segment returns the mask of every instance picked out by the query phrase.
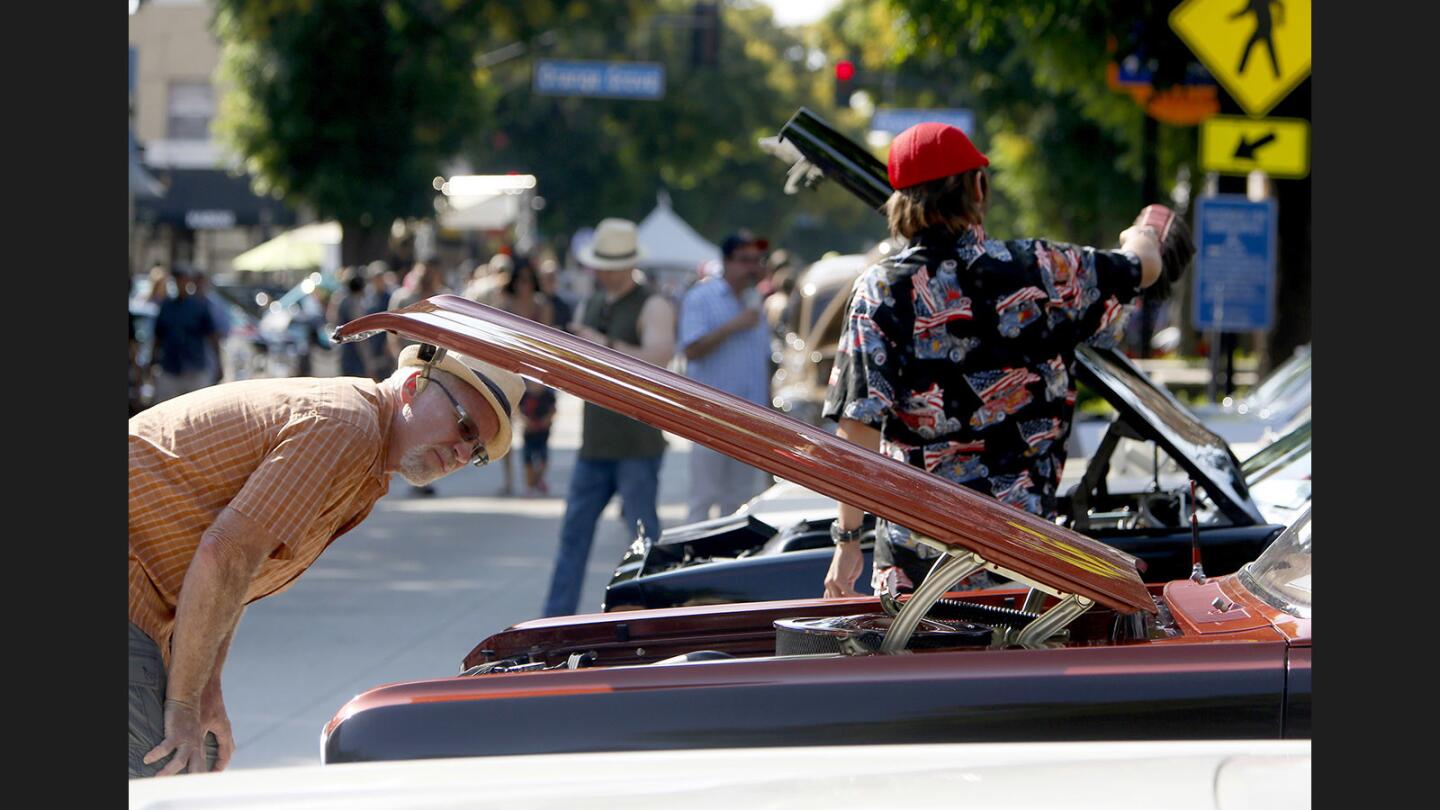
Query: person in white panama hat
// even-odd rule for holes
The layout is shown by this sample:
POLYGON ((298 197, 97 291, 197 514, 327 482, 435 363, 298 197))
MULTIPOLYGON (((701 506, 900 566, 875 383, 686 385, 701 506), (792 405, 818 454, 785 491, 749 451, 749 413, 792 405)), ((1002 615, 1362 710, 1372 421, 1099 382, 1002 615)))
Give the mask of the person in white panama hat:
POLYGON ((426 484, 471 463, 479 465, 501 457, 511 448, 512 415, 525 387, 521 377, 482 361, 421 344, 404 348, 396 372, 381 382, 355 377, 246 380, 211 387, 173 398, 129 419, 129 775, 133 777, 224 769, 236 747, 220 689, 221 668, 244 605, 287 588, 335 540, 364 520, 396 472, 413 484, 426 484))
MULTIPOLYGON (((587 560, 599 516, 613 496, 620 494, 622 518, 628 532, 639 522, 649 537, 658 537, 660 529, 656 506, 658 475, 666 441, 659 430, 587 402, 583 408, 582 441, 569 486, 557 557, 543 616, 574 614, 577 607, 587 560)), ((576 252, 580 264, 595 270, 597 290, 579 307, 570 332, 662 367, 674 356, 675 314, 670 302, 649 290, 637 268, 641 255, 633 221, 611 218, 598 223, 593 242, 576 252)))

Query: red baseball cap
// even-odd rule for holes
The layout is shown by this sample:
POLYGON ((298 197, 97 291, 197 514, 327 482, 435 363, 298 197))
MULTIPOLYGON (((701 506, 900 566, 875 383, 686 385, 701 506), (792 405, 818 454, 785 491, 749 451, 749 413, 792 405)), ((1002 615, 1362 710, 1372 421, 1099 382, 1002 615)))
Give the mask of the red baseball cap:
POLYGON ((893 188, 902 189, 940 178, 963 173, 989 164, 988 158, 976 148, 964 132, 956 127, 936 122, 923 122, 904 131, 892 141, 887 164, 888 175, 893 188))

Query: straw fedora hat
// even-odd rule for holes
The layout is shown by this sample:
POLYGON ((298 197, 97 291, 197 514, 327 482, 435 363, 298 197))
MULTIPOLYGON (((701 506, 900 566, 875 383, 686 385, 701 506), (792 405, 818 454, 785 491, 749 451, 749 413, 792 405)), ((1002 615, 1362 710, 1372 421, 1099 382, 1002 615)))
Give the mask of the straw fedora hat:
POLYGON ((643 254, 638 247, 636 226, 632 221, 615 218, 606 218, 597 225, 593 241, 579 250, 576 255, 581 264, 599 270, 627 270, 636 267, 643 254))
MULTIPOLYGON (((472 357, 437 348, 428 361, 422 358, 422 349, 434 348, 421 344, 413 344, 402 349, 398 362, 399 368, 431 366, 455 375, 479 392, 487 402, 498 418, 499 428, 495 435, 485 446, 490 460, 494 461, 504 456, 510 449, 513 441, 512 424, 514 410, 525 391, 524 381, 519 375, 472 357)), ((422 381, 417 387, 417 392, 424 389, 422 381)))

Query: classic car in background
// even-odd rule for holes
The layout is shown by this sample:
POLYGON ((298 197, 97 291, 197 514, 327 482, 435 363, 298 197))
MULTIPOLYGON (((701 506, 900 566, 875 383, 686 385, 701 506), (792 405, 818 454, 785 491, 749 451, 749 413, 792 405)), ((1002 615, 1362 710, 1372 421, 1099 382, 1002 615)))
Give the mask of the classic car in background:
MULTIPOLYGON (((1107 401, 1117 413, 1094 456, 1067 463, 1059 488, 1062 523, 1145 561, 1144 581, 1159 582, 1188 577, 1192 563, 1191 511, 1196 512, 1206 569, 1213 574, 1231 573, 1257 556, 1289 521, 1268 518, 1273 508, 1277 517, 1291 518, 1304 504, 1275 481, 1266 486, 1272 501, 1256 502, 1251 482, 1274 478, 1303 452, 1308 477, 1309 425, 1290 453, 1242 466, 1219 437, 1207 430, 1166 390, 1152 383, 1120 352, 1083 347, 1077 353, 1076 375, 1081 384, 1107 401), (1197 483, 1198 503, 1190 504, 1188 481, 1197 483), (1127 451, 1125 463, 1114 463, 1122 448, 1127 451)), ((799 598, 818 594, 834 551, 828 530, 835 514, 835 502, 783 481, 731 516, 664 530, 659 538, 638 537, 620 561, 604 595, 603 611, 799 598)), ((873 519, 861 541, 868 565, 873 544, 873 519)), ((864 576, 856 588, 870 593, 864 576)))
POLYGON ((325 763, 482 755, 646 749, 952 742, 1308 738, 1310 727, 1311 600, 1309 512, 1299 518, 1254 561, 1232 575, 1144 584, 1131 555, 783 415, 574 336, 455 296, 438 296, 405 309, 362 317, 337 330, 339 339, 358 339, 380 330, 472 355, 670 432, 918 532, 943 560, 909 598, 815 599, 663 609, 544 619, 523 623, 485 638, 464 658, 461 676, 372 688, 343 706, 322 733, 325 763), (980 569, 1006 577, 1014 586, 949 595, 950 586, 980 569))
POLYGON ((1258 448, 1273 438, 1311 406, 1312 350, 1309 344, 1296 349, 1290 358, 1273 369, 1244 397, 1237 398, 1227 397, 1219 403, 1194 405, 1192 409, 1203 422, 1233 446, 1258 448))
POLYGON ((129 782, 129 810, 173 810, 178 807, 247 807, 355 810, 398 807, 427 810, 507 804, 532 810, 545 808, 608 807, 630 810, 727 810, 739 806, 868 810, 902 795, 909 807, 1064 807, 1070 810, 1150 810, 1161 795, 1168 810, 1300 810, 1311 807, 1312 742, 1305 740, 1235 740, 1161 743, 1107 742, 1012 744, 952 744, 791 748, 781 758, 764 749, 715 749, 700 751, 640 751, 427 760, 237 770, 129 782))
POLYGON ((1302 420, 1279 438, 1263 447, 1243 463, 1242 469, 1253 498, 1267 521, 1287 525, 1310 506, 1312 497, 1311 465, 1312 457, 1312 424, 1307 412, 1302 420))
POLYGON ((810 265, 797 279, 782 327, 784 333, 771 385, 773 404, 777 409, 798 419, 820 425, 822 406, 843 325, 843 318, 852 284, 862 271, 880 257, 878 250, 868 254, 841 255, 819 260, 810 265))

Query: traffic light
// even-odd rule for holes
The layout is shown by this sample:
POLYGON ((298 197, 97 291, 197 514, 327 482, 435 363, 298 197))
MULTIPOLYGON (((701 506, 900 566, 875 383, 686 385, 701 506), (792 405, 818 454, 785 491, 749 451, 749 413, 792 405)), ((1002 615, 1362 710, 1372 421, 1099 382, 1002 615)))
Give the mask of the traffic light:
POLYGON ((851 60, 840 60, 835 63, 835 103, 838 108, 848 108, 850 99, 854 91, 855 65, 851 60))

